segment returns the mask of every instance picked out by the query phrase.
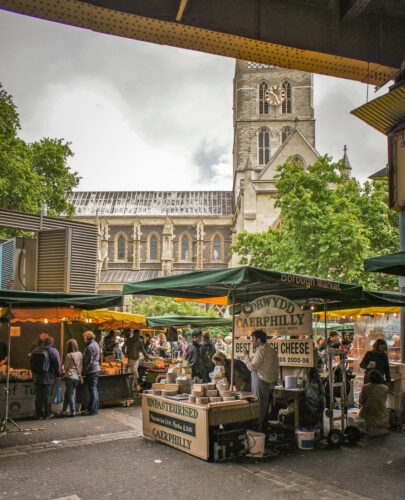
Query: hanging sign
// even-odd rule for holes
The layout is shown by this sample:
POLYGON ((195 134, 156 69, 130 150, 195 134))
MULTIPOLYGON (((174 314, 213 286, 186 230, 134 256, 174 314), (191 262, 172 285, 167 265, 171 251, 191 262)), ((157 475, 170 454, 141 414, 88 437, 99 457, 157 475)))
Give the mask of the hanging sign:
POLYGON ((310 310, 304 310, 296 303, 284 297, 272 295, 257 298, 256 300, 241 306, 241 312, 236 319, 236 326, 235 337, 250 336, 253 331, 258 330, 263 330, 269 336, 312 335, 312 314, 310 310))
MULTIPOLYGON (((309 367, 313 367, 313 341, 310 339, 268 339, 267 343, 273 347, 278 355, 279 365, 282 366, 309 367)), ((249 357, 254 356, 255 349, 252 349, 252 344, 250 340, 235 340, 235 358, 243 360, 245 348, 248 352, 249 357)))

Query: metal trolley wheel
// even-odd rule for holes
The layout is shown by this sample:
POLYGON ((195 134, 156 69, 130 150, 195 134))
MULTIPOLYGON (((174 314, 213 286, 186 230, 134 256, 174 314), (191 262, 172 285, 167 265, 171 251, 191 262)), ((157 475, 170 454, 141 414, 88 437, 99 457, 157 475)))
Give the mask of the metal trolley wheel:
POLYGON ((344 442, 344 435, 340 430, 336 429, 333 429, 329 431, 328 436, 328 445, 334 448, 339 448, 344 442))

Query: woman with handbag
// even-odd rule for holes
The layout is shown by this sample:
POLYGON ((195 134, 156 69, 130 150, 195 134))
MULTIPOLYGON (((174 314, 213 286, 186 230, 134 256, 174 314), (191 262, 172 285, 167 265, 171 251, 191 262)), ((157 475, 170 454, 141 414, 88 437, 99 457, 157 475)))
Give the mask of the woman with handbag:
POLYGON ((68 405, 70 408, 70 415, 68 416, 74 417, 76 413, 75 400, 75 391, 79 383, 83 383, 82 372, 83 365, 82 358, 82 354, 79 350, 77 342, 75 339, 69 339, 67 343, 67 353, 64 364, 65 378, 65 384, 66 388, 64 398, 62 413, 61 417, 67 417, 66 412, 68 405))

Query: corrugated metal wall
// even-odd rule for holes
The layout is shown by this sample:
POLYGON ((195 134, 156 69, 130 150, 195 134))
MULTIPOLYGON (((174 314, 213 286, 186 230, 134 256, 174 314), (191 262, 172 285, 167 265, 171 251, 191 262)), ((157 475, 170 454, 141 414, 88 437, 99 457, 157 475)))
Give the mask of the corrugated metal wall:
POLYGON ((1 280, 1 289, 14 289, 15 266, 16 241, 14 238, 7 241, 1 245, 2 247, 1 270, 0 274, 1 280))
POLYGON ((57 230, 42 231, 38 233, 37 270, 37 277, 36 282, 38 291, 63 291, 67 293, 70 291, 70 275, 69 271, 70 265, 70 256, 68 249, 71 237, 71 228, 64 228, 57 230))
MULTIPOLYGON (((13 228, 40 233, 38 242, 40 251, 38 255, 38 263, 41 263, 43 271, 47 265, 50 270, 55 265, 55 273, 59 273, 55 280, 59 280, 57 286, 61 286, 60 271, 55 262, 62 257, 65 268, 65 278, 64 287, 58 291, 68 291, 72 293, 97 293, 97 254, 98 242, 97 229, 95 225, 64 219, 43 216, 41 228, 41 216, 21 213, 0 209, 0 227, 13 228), (40 243, 43 234, 51 230, 56 231, 70 229, 71 236, 65 240, 66 245, 66 252, 63 257, 55 240, 49 237, 49 247, 43 239, 43 247, 40 243), (70 254, 70 259, 66 258, 70 254)), ((38 290, 45 291, 55 291, 56 284, 48 273, 48 278, 41 278, 41 282, 38 281, 40 274, 37 268, 37 275, 38 290)))

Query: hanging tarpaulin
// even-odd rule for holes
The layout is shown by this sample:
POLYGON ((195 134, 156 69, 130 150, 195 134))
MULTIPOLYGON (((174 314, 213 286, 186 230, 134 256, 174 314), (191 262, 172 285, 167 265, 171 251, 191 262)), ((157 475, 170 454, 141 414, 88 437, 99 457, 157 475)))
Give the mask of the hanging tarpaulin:
POLYGON ((240 313, 236 320, 236 324, 235 337, 250 336, 253 331, 259 329, 264 331, 268 337, 300 335, 312 336, 312 317, 311 310, 305 310, 299 305, 293 301, 281 296, 273 295, 269 295, 254 300, 246 304, 242 304, 240 313))

